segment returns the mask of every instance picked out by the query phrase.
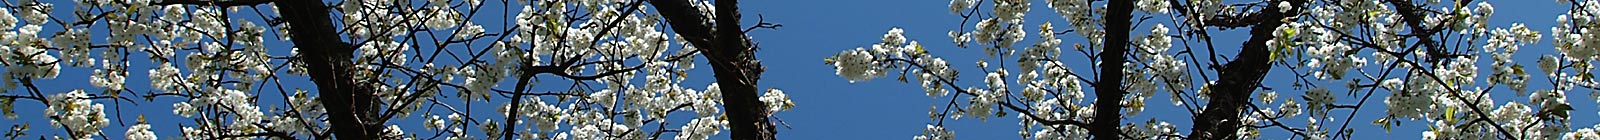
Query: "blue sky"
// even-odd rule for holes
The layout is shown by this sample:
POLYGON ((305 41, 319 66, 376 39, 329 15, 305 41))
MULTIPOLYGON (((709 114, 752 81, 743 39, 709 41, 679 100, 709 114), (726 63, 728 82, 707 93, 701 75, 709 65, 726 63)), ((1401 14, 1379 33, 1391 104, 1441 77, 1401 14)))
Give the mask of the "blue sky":
MULTIPOLYGON (((757 0, 741 2, 747 25, 754 25, 757 15, 763 15, 767 21, 784 24, 782 28, 775 30, 760 29, 749 34, 762 46, 757 55, 767 68, 759 87, 784 89, 797 105, 793 110, 777 113, 779 119, 792 127, 780 129, 779 139, 908 139, 920 133, 928 122, 927 111, 930 106, 944 103, 950 99, 926 97, 916 83, 900 83, 891 76, 874 80, 851 83, 835 75, 832 66, 824 64, 822 59, 843 50, 869 46, 877 42, 884 32, 895 27, 904 28, 909 39, 921 42, 934 54, 945 58, 963 74, 962 86, 975 84, 982 75, 972 64, 983 56, 977 48, 955 48, 944 33, 960 26, 961 17, 949 13, 948 0, 834 0, 778 1, 757 0)), ((1568 7, 1554 1, 1492 1, 1498 10, 1489 25, 1503 28, 1514 22, 1526 23, 1531 28, 1545 34, 1543 42, 1523 47, 1516 60, 1531 66, 1539 55, 1555 53, 1549 44, 1549 28, 1556 16, 1568 7)), ((1357 131, 1357 139, 1415 139, 1427 128, 1420 121, 1405 121, 1390 134, 1367 122, 1383 115, 1381 97, 1388 94, 1379 92, 1349 125, 1357 131)), ((179 136, 178 124, 193 125, 192 120, 179 118, 171 114, 171 103, 180 101, 172 98, 163 98, 150 102, 141 102, 136 106, 124 103, 121 116, 131 124, 136 113, 150 116, 159 137, 168 138, 179 136)), ((1018 139, 1016 118, 1009 116, 986 120, 966 119, 946 122, 948 128, 954 130, 959 139, 1018 139)), ((1190 121, 1185 110, 1167 103, 1167 93, 1159 93, 1147 100, 1150 104, 1145 112, 1123 122, 1139 122, 1153 118, 1177 124, 1179 130, 1187 133, 1190 121)), ((18 101, 17 110, 22 119, 0 121, 0 127, 21 123, 31 123, 34 129, 29 132, 34 136, 60 133, 59 129, 47 127, 38 102, 18 101)), ((59 79, 38 81, 48 93, 57 93, 72 89, 99 90, 87 85, 87 70, 83 68, 68 68, 59 79)), ((1585 96, 1592 93, 1587 90, 1568 91, 1569 101, 1578 109, 1573 112, 1574 127, 1586 127, 1596 123, 1596 104, 1585 96)), ((1035 0, 1032 9, 1027 15, 1027 29, 1047 21, 1056 23, 1056 29, 1066 29, 1064 21, 1040 0, 1035 0)), ((134 60, 127 86, 138 92, 149 88, 144 72, 150 67, 146 61, 134 60)), ((1231 30, 1217 34, 1218 54, 1233 56, 1233 48, 1220 47, 1243 42, 1242 30, 1231 30)), ((701 89, 711 81, 709 67, 702 62, 692 78, 685 86, 701 89)), ((421 132, 420 116, 392 121, 414 132, 421 132)), ((1528 89, 1542 89, 1550 87, 1536 69, 1529 67, 1534 74, 1528 89)), ((1289 72, 1279 67, 1270 74, 1267 83, 1286 83, 1289 72)), ((102 131, 113 139, 120 138, 125 127, 115 123, 102 131)), ((1302 91, 1293 90, 1285 84, 1277 84, 1280 97, 1298 97, 1302 91)), ((1525 97, 1502 92, 1492 95, 1500 102, 1511 100, 1526 101, 1525 97)), ((304 78, 285 78, 286 86, 312 88, 304 78)), ((1266 129, 1264 139, 1287 139, 1283 131, 1266 129)), ((1065 44, 1086 43, 1081 37, 1069 34, 1060 36, 1065 44)), ((486 24, 500 21, 497 13, 475 18, 486 24)), ((274 94, 266 94, 260 103, 278 103, 281 99, 274 94)), ((490 108, 480 104, 473 107, 477 115, 488 115, 490 108)), ((1283 119, 1292 126, 1303 126, 1304 118, 1283 119)), ((1147 33, 1149 23, 1135 28, 1135 35, 1147 33)), ((1330 114, 1342 120, 1349 110, 1336 110, 1330 114)), ((287 54, 286 47, 269 47, 277 55, 287 54)), ((70 2, 60 1, 56 10, 70 9, 70 2)), ((1088 69, 1088 63, 1069 64, 1074 69, 1088 69)), ((1338 103, 1352 104, 1356 99, 1343 96, 1338 103)), ((1487 61, 1479 65, 1484 77, 1489 71, 1487 61)), ((1030 39, 1021 45, 1031 44, 1036 35, 1029 32, 1030 39)), ((506 101, 502 97, 490 101, 495 105, 506 101)), ((501 82, 502 87, 509 87, 515 80, 501 82)), ((535 91, 562 90, 539 87, 535 91)), ((1343 93, 1346 89, 1332 88, 1335 93, 1343 93)), ((97 101, 111 107, 111 102, 97 101)), ((1080 57, 1068 52, 1068 57, 1080 57)), ((1343 85, 1339 82, 1324 85, 1343 85)), ((14 90, 9 93, 20 93, 24 91, 14 90)), ((493 31, 499 27, 486 27, 493 31)))

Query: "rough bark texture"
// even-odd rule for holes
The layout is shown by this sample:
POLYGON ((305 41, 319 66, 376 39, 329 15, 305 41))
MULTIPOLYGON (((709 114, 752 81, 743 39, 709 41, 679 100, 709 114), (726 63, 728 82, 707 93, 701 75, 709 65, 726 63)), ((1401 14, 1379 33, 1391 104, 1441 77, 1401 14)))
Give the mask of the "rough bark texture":
POLYGON ((1090 134, 1097 140, 1120 140, 1120 131, 1121 107, 1120 102, 1124 97, 1126 93, 1122 86, 1124 74, 1122 73, 1123 63, 1127 60, 1125 56, 1127 51, 1133 6, 1133 0, 1113 0, 1108 3, 1107 14, 1103 16, 1107 33, 1103 43, 1106 45, 1104 50, 1097 55, 1101 58, 1099 79, 1095 89, 1096 100, 1095 105, 1096 113, 1091 124, 1090 134))
MULTIPOLYGON (((1239 120, 1245 105, 1249 103, 1253 93, 1257 88, 1267 72, 1271 69, 1269 54, 1271 53, 1266 43, 1274 38, 1273 32, 1280 26, 1284 25, 1283 19, 1290 15, 1279 12, 1278 6, 1268 6, 1258 13, 1259 18, 1250 30, 1251 36, 1243 45, 1236 58, 1223 66, 1221 70, 1218 70, 1219 78, 1215 85, 1211 85, 1210 98, 1206 107, 1194 120, 1194 125, 1189 138, 1198 140, 1239 139, 1235 132, 1244 125, 1239 120)), ((1303 1, 1294 0, 1290 2, 1295 6, 1303 5, 1303 1)))
POLYGON ((692 6, 689 0, 649 0, 678 34, 689 40, 692 45, 701 50, 712 66, 716 78, 721 90, 731 133, 731 139, 740 140, 766 140, 775 139, 776 131, 768 118, 767 109, 763 102, 759 101, 759 92, 756 86, 759 78, 764 69, 754 57, 754 51, 747 39, 740 24, 740 16, 736 0, 718 0, 714 2, 716 9, 714 18, 716 22, 714 28, 708 19, 713 19, 692 6))
MULTIPOLYGON (((378 106, 371 87, 360 83, 360 79, 353 79, 354 75, 357 71, 351 61, 354 48, 341 40, 331 21, 329 9, 320 1, 314 0, 283 0, 273 3, 279 8, 283 18, 293 30, 289 33, 293 43, 300 51, 300 58, 306 65, 308 74, 317 86, 318 91, 322 105, 326 107, 331 132, 337 139, 354 140, 376 139, 381 130, 381 124, 376 117, 378 106)), ((316 136, 320 138, 325 136, 316 136)))

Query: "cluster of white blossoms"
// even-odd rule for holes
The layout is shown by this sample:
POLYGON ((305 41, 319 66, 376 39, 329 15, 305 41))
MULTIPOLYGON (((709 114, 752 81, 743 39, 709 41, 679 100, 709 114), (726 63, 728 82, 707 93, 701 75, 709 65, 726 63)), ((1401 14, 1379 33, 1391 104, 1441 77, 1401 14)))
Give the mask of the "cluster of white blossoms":
MULTIPOLYGON (((1532 44, 1539 41, 1542 36, 1536 31, 1531 30, 1521 23, 1513 23, 1511 29, 1499 28, 1489 31, 1489 38, 1487 39, 1482 51, 1489 52, 1494 61, 1492 65, 1493 72, 1488 78, 1486 82, 1492 85, 1505 85, 1510 87, 1519 94, 1525 94, 1527 81, 1529 74, 1523 70, 1523 66, 1517 63, 1512 59, 1512 55, 1516 53, 1522 45, 1532 44)), ((1480 4, 1480 6, 1487 6, 1487 4, 1480 4)))
POLYGON ((955 136, 954 132, 948 130, 941 126, 932 125, 930 124, 923 130, 923 134, 915 136, 913 139, 916 140, 954 140, 955 136))
MULTIPOLYGON (((882 38, 882 42, 875 44, 870 48, 857 48, 853 50, 846 50, 832 56, 827 59, 828 63, 834 65, 837 74, 852 82, 869 80, 889 75, 887 70, 898 64, 892 61, 910 61, 913 59, 920 61, 927 59, 940 60, 936 58, 925 58, 925 51, 920 44, 914 41, 908 42, 904 36, 903 30, 899 28, 891 28, 882 38)), ((937 77, 947 75, 953 77, 954 73, 946 74, 935 73, 933 76, 937 77)), ((923 66, 926 67, 940 67, 949 70, 947 66, 923 66)), ((935 63, 945 63, 941 60, 939 61, 925 60, 935 63)))
MULTIPOLYGON (((383 38, 379 36, 395 36, 403 34, 412 27, 422 23, 431 16, 439 16, 444 17, 449 15, 440 15, 443 11, 418 11, 407 9, 397 12, 389 12, 387 8, 395 7, 399 4, 408 4, 412 1, 378 0, 349 0, 342 3, 338 8, 343 15, 342 20, 345 28, 349 29, 352 37, 361 38, 383 38)), ((437 22, 455 22, 447 18, 436 18, 443 21, 426 21, 430 23, 437 22)))
POLYGON ((1163 14, 1168 13, 1171 4, 1170 4, 1168 0, 1140 0, 1134 5, 1140 10, 1148 13, 1152 13, 1163 14))
MULTIPOLYGON (((996 17, 1003 22, 1011 24, 1017 24, 1022 22, 1024 15, 1028 12, 1031 7, 1031 0, 991 0, 994 4, 992 10, 996 17)), ((1019 40, 1022 38, 1010 38, 1019 40)))
POLYGON ((482 67, 475 65, 471 65, 460 69, 457 72, 461 75, 455 77, 463 77, 462 86, 466 87, 465 91, 459 92, 457 94, 462 101, 472 101, 487 100, 489 94, 492 88, 496 87, 498 83, 508 77, 505 72, 507 68, 494 66, 488 67, 482 67))
POLYGON ((105 108, 103 104, 93 102, 88 94, 81 90, 73 90, 68 92, 52 95, 47 98, 47 108, 43 109, 46 117, 50 118, 51 126, 59 128, 65 128, 69 133, 72 139, 87 139, 101 134, 100 128, 106 127, 111 124, 104 111, 105 108))
MULTIPOLYGON (((443 71, 459 71, 460 74, 443 74, 462 81, 445 80, 467 88, 456 97, 471 98, 465 101, 472 102, 498 94, 502 77, 514 77, 525 74, 541 74, 521 72, 524 64, 539 66, 562 66, 573 61, 584 63, 554 72, 563 76, 606 75, 593 80, 602 90, 555 94, 561 98, 535 97, 525 98, 519 103, 504 102, 496 111, 502 114, 514 112, 515 122, 481 123, 477 127, 490 137, 500 137, 504 123, 532 129, 516 129, 513 134, 525 139, 543 139, 648 138, 653 131, 654 125, 683 124, 674 137, 680 139, 708 139, 726 129, 727 119, 719 117, 721 100, 720 87, 713 83, 702 91, 682 86, 693 66, 693 56, 696 51, 682 38, 663 32, 656 15, 635 13, 623 14, 629 7, 619 2, 581 1, 565 1, 569 4, 538 2, 531 6, 525 6, 516 17, 515 31, 507 39, 493 42, 489 49, 493 60, 457 69, 447 68, 443 71), (591 10, 593 19, 576 21, 566 20, 567 10, 591 10), (686 121, 669 121, 667 115, 679 112, 690 112, 700 117, 686 121), (677 48, 677 52, 669 53, 669 48, 677 48)), ((760 97, 770 111, 788 110, 795 104, 780 90, 770 90, 760 97)), ((457 39, 474 37, 485 32, 482 26, 471 25, 469 20, 466 25, 429 24, 458 30, 453 33, 457 39)), ((458 119, 435 119, 424 122, 424 126, 441 129, 461 123, 458 119)), ((460 129, 450 128, 450 139, 473 139, 460 129)))
POLYGON ((10 79, 53 79, 59 74, 61 67, 61 60, 46 51, 56 47, 41 36, 42 27, 47 23, 48 14, 40 11, 48 11, 52 4, 44 3, 21 3, 19 13, 15 15, 8 10, 0 13, 0 35, 0 59, 5 65, 4 73, 0 75, 0 79, 5 79, 0 89, 8 91, 18 87, 18 81, 10 79), (18 22, 17 16, 21 17, 26 22, 18 22), (18 23, 26 23, 21 25, 18 23))
POLYGON ((1170 136, 1179 135, 1177 126, 1165 121, 1150 120, 1140 123, 1143 125, 1136 125, 1130 124, 1119 127, 1120 131, 1130 134, 1129 137, 1134 138, 1141 138, 1165 140, 1177 140, 1181 138, 1170 136))
POLYGON ((1105 36, 1104 30, 1098 27, 1104 24, 1103 20, 1092 15, 1104 15, 1106 10, 1094 7, 1090 0, 1048 0, 1050 8, 1054 9, 1055 12, 1063 16, 1066 21, 1069 21, 1070 29, 1079 35, 1085 37, 1087 44, 1094 50, 1101 50, 1103 40, 1105 36))
MULTIPOLYGON (((1171 30, 1164 24, 1155 24, 1148 35, 1139 38, 1134 43, 1135 48, 1131 50, 1136 61, 1129 61, 1124 63, 1125 68, 1121 71, 1125 74, 1124 89, 1131 94, 1120 103, 1129 111, 1128 115, 1136 115, 1142 111, 1145 104, 1144 100, 1152 96, 1163 89, 1174 97, 1180 97, 1180 93, 1190 89, 1193 77, 1188 73, 1189 68, 1188 63, 1179 58, 1169 51, 1172 46, 1172 38, 1168 34, 1171 30)), ((1174 104, 1180 104, 1177 99, 1182 98, 1174 98, 1174 104)))
MULTIPOLYGON (((1357 70, 1362 77, 1350 80, 1346 86, 1354 94, 1376 88, 1391 92, 1383 99, 1387 116, 1373 122, 1386 128, 1405 120, 1421 121, 1431 129, 1422 132, 1424 139, 1486 139, 1510 137, 1522 139, 1567 139, 1584 138, 1583 129, 1570 130, 1567 113, 1571 108, 1566 99, 1566 92, 1576 86, 1593 85, 1592 78, 1582 77, 1593 68, 1589 64, 1596 54, 1582 38, 1589 35, 1585 26, 1600 9, 1592 8, 1577 8, 1557 18, 1558 25, 1552 28, 1552 44, 1562 57, 1546 55, 1539 57, 1537 67, 1553 80, 1556 89, 1528 90, 1529 74, 1522 64, 1512 58, 1521 46, 1538 43, 1544 35, 1520 23, 1514 23, 1504 28, 1491 28, 1488 19, 1495 11, 1493 5, 1486 2, 1439 7, 1418 7, 1441 12, 1422 13, 1417 17, 1408 17, 1399 11, 1416 9, 1396 9, 1380 1, 1344 1, 1336 3, 1324 3, 1310 10, 1313 20, 1291 23, 1290 28, 1279 28, 1279 37, 1290 36, 1295 46, 1307 46, 1304 54, 1311 56, 1309 61, 1301 62, 1313 68, 1310 74, 1321 80, 1339 80, 1349 75, 1347 70, 1357 70), (1428 48, 1406 49, 1419 42, 1431 45, 1482 46, 1480 51, 1466 53, 1450 52, 1438 53, 1428 48), (1437 28, 1446 29, 1431 36, 1460 36, 1455 38, 1431 38, 1437 40, 1420 40, 1405 34, 1416 33, 1410 24, 1420 24, 1421 28, 1437 28), (1526 103, 1515 100, 1499 102, 1485 95, 1510 92, 1528 96, 1526 103), (1370 58, 1385 66, 1378 69, 1366 69, 1365 60, 1370 58), (1488 68, 1493 73, 1481 74, 1479 60, 1492 60, 1488 68), (1360 51, 1372 51, 1369 58, 1352 55, 1360 51), (1475 118, 1489 118, 1486 123, 1475 118)), ((1305 94, 1307 112, 1321 117, 1336 104, 1327 87, 1319 86, 1305 94)), ((1586 5, 1598 5, 1595 1, 1575 2, 1575 7, 1586 5)), ((1308 127, 1315 132, 1327 133, 1327 128, 1308 127)), ((1440 4, 1436 0, 1426 4, 1440 4)))
POLYGON ((125 133, 125 139, 132 140, 159 140, 155 133, 150 130, 152 126, 146 123, 140 123, 135 125, 128 127, 128 129, 125 133))
POLYGON ((830 59, 836 70, 836 75, 840 75, 852 83, 856 81, 863 81, 885 76, 886 74, 879 61, 875 60, 876 59, 872 53, 864 48, 858 48, 854 50, 847 50, 835 55, 830 59))
POLYGON ((1547 56, 1552 58, 1542 58, 1539 63, 1541 69, 1547 71, 1548 76, 1555 77, 1569 77, 1567 78, 1556 78, 1557 87, 1588 86, 1594 86, 1600 83, 1591 76, 1585 75, 1593 75, 1595 67, 1593 63, 1595 58, 1600 58, 1600 46, 1600 40, 1592 39, 1600 36, 1600 27, 1589 26, 1600 22, 1600 8, 1596 7, 1600 2, 1594 1, 1574 1, 1572 7, 1578 7, 1556 17, 1555 27, 1551 27, 1551 43, 1560 55, 1547 56), (1560 59, 1552 59, 1555 56, 1560 56, 1560 59))
MULTIPOLYGON (((999 103, 1003 102, 1007 95, 1011 93, 1005 80, 1009 74, 1003 69, 998 69, 987 74, 984 80, 986 87, 982 88, 972 87, 965 88, 967 93, 974 96, 969 99, 969 103, 966 109, 966 114, 981 120, 987 120, 991 115, 1004 110, 995 110, 999 103)), ((980 67, 987 68, 985 62, 979 61, 980 67)))
POLYGON ((971 6, 975 4, 975 0, 951 0, 950 4, 950 10, 951 14, 960 14, 960 13, 972 8, 971 6))
POLYGON ((674 137, 675 139, 690 140, 702 140, 709 139, 709 137, 718 133, 726 126, 726 120, 719 119, 711 117, 704 117, 691 120, 679 129, 683 131, 674 137))
MULTIPOLYGON (((776 112, 781 111, 788 110, 794 106, 794 102, 790 100, 788 95, 781 90, 775 89, 770 89, 759 98, 766 106, 768 112, 776 112)), ((706 101, 712 101, 710 100, 703 100, 706 101)))
MULTIPOLYGON (((956 91, 957 97, 966 96, 966 103, 951 109, 932 108, 928 114, 936 120, 940 117, 985 119, 1016 112, 1029 114, 1016 116, 1024 121, 1018 124, 1025 127, 1019 132, 1025 137, 1048 139, 1072 137, 1086 137, 1087 130, 1078 126, 1063 124, 1045 124, 1038 120, 1085 120, 1094 113, 1092 106, 1085 106, 1083 81, 1062 58, 1062 40, 1052 23, 1047 22, 1037 26, 1039 38, 1035 44, 1016 49, 1016 45, 1028 36, 1023 27, 1031 27, 1022 23, 1023 13, 1027 12, 1028 1, 1000 0, 995 2, 991 12, 996 16, 983 19, 974 19, 975 23, 970 31, 951 31, 947 34, 953 38, 952 44, 961 48, 981 46, 988 59, 975 63, 985 71, 982 84, 966 87, 957 85, 956 70, 944 59, 931 55, 922 43, 905 40, 903 29, 893 28, 884 35, 881 42, 865 47, 842 51, 824 60, 835 66, 836 74, 851 82, 858 82, 892 75, 897 70, 916 77, 928 96, 940 98, 956 91), (1009 61, 1016 58, 1014 66, 990 66, 990 61, 1009 61), (1016 110, 1000 104, 1019 104, 1032 105, 1024 110, 1016 110)), ((1133 54, 1137 61, 1126 62, 1129 82, 1127 88, 1135 95, 1121 101, 1130 116, 1143 111, 1143 100, 1160 91, 1183 91, 1190 88, 1189 64, 1168 51, 1172 45, 1171 29, 1163 24, 1154 24, 1148 36, 1138 38, 1133 54)), ((1050 0, 1049 6, 1068 19, 1072 32, 1089 39, 1088 47, 1081 45, 1072 46, 1077 51, 1097 51, 1101 49, 1100 39, 1104 37, 1100 19, 1092 16, 1104 13, 1104 9, 1093 8, 1091 1, 1067 0, 1050 0)), ((1166 13, 1171 5, 1168 1, 1150 0, 1139 2, 1140 10, 1152 13, 1166 13)), ((953 133, 939 125, 930 125, 926 133, 915 138, 919 139, 949 139, 953 133)), ((952 14, 967 15, 964 11, 973 9, 974 2, 969 0, 952 0, 949 5, 952 14)), ((1131 127, 1145 127, 1157 125, 1153 123, 1131 127)), ((911 82, 903 76, 898 80, 911 82)))
MULTIPOLYGON (((1067 119, 1076 120, 1086 120, 1097 112, 1093 109, 1093 105, 1083 106, 1077 105, 1084 102, 1070 100, 1081 100, 1079 99, 1066 99, 1072 97, 1064 97, 1060 98, 1051 98, 1040 101, 1029 108, 1040 113, 1034 114, 1043 119, 1050 120, 1063 120, 1067 119)), ((1027 118, 1027 115, 1016 115, 1021 121, 1017 122, 1021 127, 1017 133, 1024 138, 1041 139, 1087 139, 1089 135, 1088 129, 1082 126, 1072 125, 1046 125, 1037 120, 1027 118)))
POLYGON ((1310 74, 1321 80, 1343 80, 1350 70, 1366 66, 1367 59, 1349 52, 1353 49, 1351 45, 1338 39, 1338 34, 1322 27, 1314 27, 1320 24, 1327 24, 1326 21, 1320 23, 1312 22, 1303 23, 1299 22, 1292 22, 1278 28, 1274 31, 1275 38, 1267 43, 1280 51, 1273 51, 1273 59, 1289 59, 1292 50, 1299 46, 1306 46, 1304 54, 1312 59, 1304 62, 1306 67, 1310 69, 1310 74))
MULTIPOLYGON (((1574 24, 1581 25, 1589 25, 1600 21, 1597 17, 1600 13, 1600 8, 1582 8, 1570 11, 1556 18, 1556 26, 1551 28, 1552 44, 1556 46, 1557 51, 1561 52, 1569 61, 1583 61, 1594 57, 1598 54, 1595 46, 1600 46, 1600 41, 1596 41, 1588 39, 1589 38, 1600 36, 1600 34, 1592 33, 1597 28, 1585 26, 1573 26, 1574 24)), ((1585 1, 1573 6, 1586 7, 1591 7, 1594 5, 1600 5, 1600 2, 1592 1, 1585 1)))
POLYGON ((1031 47, 1026 48, 1018 55, 1019 59, 1017 65, 1020 72, 1016 79, 1017 83, 1025 86, 1022 92, 1022 97, 1028 101, 1043 102, 1047 99, 1045 95, 1051 95, 1053 92, 1059 98, 1063 98, 1069 101, 1077 101, 1082 99, 1084 95, 1078 77, 1069 70, 1061 60, 1050 60, 1057 59, 1061 53, 1060 47, 1062 40, 1055 37, 1054 29, 1051 23, 1047 22, 1040 26, 1039 34, 1041 38, 1036 44, 1031 47))
MULTIPOLYGON (((1085 120, 1094 113, 1092 107, 1082 106, 1084 95, 1080 77, 1063 62, 1057 30, 1049 22, 1038 26, 1039 41, 1030 46, 1014 51, 1013 45, 1027 36, 1020 21, 1022 10, 1012 9, 1015 1, 996 1, 995 17, 977 21, 972 31, 953 31, 949 32, 955 46, 990 45, 982 48, 989 58, 1004 58, 1015 57, 1017 73, 1009 72, 1009 66, 991 67, 988 61, 1007 61, 1003 60, 989 60, 977 62, 978 67, 987 69, 981 86, 963 87, 955 85, 956 71, 943 59, 930 55, 924 45, 915 41, 905 41, 903 30, 896 28, 885 34, 883 41, 868 48, 859 48, 844 51, 825 59, 835 66, 837 74, 852 82, 867 80, 887 76, 898 69, 905 69, 906 74, 915 75, 929 97, 942 97, 953 91, 968 96, 967 102, 955 113, 934 108, 928 113, 937 120, 941 117, 961 118, 970 117, 981 119, 1021 111, 1004 108, 999 104, 1012 104, 1008 96, 1019 96, 1021 101, 1034 105, 1022 112, 1030 115, 1018 115, 1024 128, 1020 132, 1023 136, 1044 139, 1087 136, 1087 129, 1065 124, 1044 124, 1034 119, 1055 120, 1085 120), (1017 86, 1010 85, 1014 81, 1017 86)), ((1123 101, 1131 115, 1143 111, 1143 101, 1159 89, 1184 90, 1189 88, 1188 64, 1167 51, 1173 44, 1166 25, 1155 24, 1149 36, 1139 38, 1135 55, 1138 61, 1124 64, 1130 67, 1123 71, 1133 73, 1127 88, 1137 94, 1123 101)), ((1098 26, 1102 22, 1091 16, 1104 10, 1091 10, 1089 1, 1058 0, 1049 3, 1057 12, 1067 17, 1076 33, 1090 39, 1089 48, 1074 46, 1077 51, 1100 50, 1099 39, 1104 36, 1098 26)), ((948 139, 953 132, 931 124, 926 134, 915 137, 919 139, 948 139)), ((1164 1, 1144 1, 1140 6, 1148 12, 1166 12, 1168 3, 1164 1)), ((953 0, 950 5, 952 13, 958 14, 971 8, 971 1, 953 0)))
POLYGON ((1303 97, 1306 103, 1306 108, 1311 114, 1313 116, 1321 117, 1326 115, 1325 113, 1330 109, 1329 107, 1335 103, 1335 98, 1326 87, 1321 87, 1309 90, 1305 93, 1303 97))
POLYGON ((19 11, 19 16, 25 21, 30 24, 37 24, 41 25, 49 22, 50 17, 49 13, 54 10, 54 3, 43 3, 35 1, 23 1, 19 3, 21 6, 14 11, 19 11))

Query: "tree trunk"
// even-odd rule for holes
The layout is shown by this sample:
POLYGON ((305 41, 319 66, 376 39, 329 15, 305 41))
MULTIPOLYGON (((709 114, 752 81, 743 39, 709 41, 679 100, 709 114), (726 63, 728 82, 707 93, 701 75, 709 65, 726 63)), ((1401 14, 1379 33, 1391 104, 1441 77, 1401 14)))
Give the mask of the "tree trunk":
POLYGON ((740 24, 740 16, 736 0, 718 0, 714 3, 716 7, 715 27, 711 26, 712 21, 706 21, 707 17, 687 0, 650 0, 675 31, 701 51, 711 64, 722 94, 731 133, 731 139, 740 140, 768 140, 775 139, 776 131, 768 118, 766 105, 758 99, 760 93, 756 87, 758 79, 764 69, 754 57, 754 51, 748 42, 740 24))
MULTIPOLYGON (((1250 30, 1251 38, 1243 44, 1242 49, 1234 59, 1226 64, 1218 71, 1219 78, 1215 85, 1211 85, 1210 99, 1202 113, 1193 120, 1194 124, 1189 138, 1201 140, 1238 139, 1237 132, 1242 126, 1240 119, 1245 104, 1249 104, 1253 93, 1257 88, 1267 72, 1271 69, 1269 46, 1265 43, 1275 38, 1273 34, 1277 27, 1282 26, 1287 15, 1279 12, 1279 6, 1267 6, 1257 14, 1262 14, 1260 18, 1255 19, 1257 23, 1250 30)), ((1296 6, 1303 5, 1301 1, 1290 1, 1296 6)))
POLYGON ((356 70, 351 60, 354 49, 350 44, 342 41, 329 16, 330 12, 324 4, 316 0, 282 0, 274 3, 282 14, 282 17, 292 29, 290 36, 295 47, 299 49, 300 58, 306 65, 308 74, 316 85, 322 105, 326 107, 331 132, 337 139, 354 140, 363 140, 376 139, 382 122, 376 122, 377 106, 372 87, 360 84, 359 79, 353 79, 356 70))
POLYGON ((1125 55, 1129 46, 1129 36, 1133 6, 1133 0, 1113 0, 1108 3, 1107 14, 1103 16, 1105 23, 1106 38, 1102 41, 1106 48, 1097 55, 1101 57, 1100 72, 1095 89, 1096 100, 1095 105, 1096 113, 1091 124, 1090 134, 1097 140, 1116 140, 1121 139, 1119 126, 1121 117, 1121 107, 1120 102, 1127 92, 1122 88, 1124 73, 1122 73, 1123 63, 1127 60, 1125 55))

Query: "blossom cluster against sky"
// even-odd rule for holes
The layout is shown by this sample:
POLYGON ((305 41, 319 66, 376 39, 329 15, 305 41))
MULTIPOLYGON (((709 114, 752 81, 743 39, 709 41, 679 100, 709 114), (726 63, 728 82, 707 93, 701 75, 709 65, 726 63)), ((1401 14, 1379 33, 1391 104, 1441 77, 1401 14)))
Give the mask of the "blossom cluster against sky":
MULTIPOLYGON (((916 83, 903 83, 893 80, 851 82, 836 75, 832 67, 821 60, 842 50, 870 46, 891 28, 902 28, 907 39, 920 41, 930 52, 944 56, 957 66, 964 66, 983 58, 980 50, 958 48, 948 42, 947 30, 960 27, 961 17, 949 14, 949 3, 942 1, 906 0, 842 0, 772 1, 742 1, 746 25, 753 25, 757 16, 785 26, 776 30, 759 29, 750 33, 760 47, 758 58, 767 66, 767 73, 762 77, 761 86, 784 89, 798 105, 792 111, 777 113, 779 122, 788 126, 779 128, 780 139, 906 139, 919 134, 929 121, 927 114, 929 107, 950 100, 946 98, 929 98, 916 83)), ((1535 30, 1546 31, 1566 6, 1561 3, 1549 1, 1492 1, 1499 10, 1489 25, 1504 26, 1514 22, 1523 23, 1535 30)), ((130 126, 136 114, 147 115, 153 125, 148 127, 160 138, 177 136, 179 123, 191 121, 175 116, 170 105, 160 104, 174 101, 158 99, 155 104, 141 104, 134 108, 113 108, 113 104, 107 104, 107 111, 120 109, 122 114, 108 114, 129 121, 127 126, 113 124, 105 128, 105 134, 120 134, 130 126)), ((1012 117, 997 117, 985 121, 975 120, 954 121, 947 127, 957 131, 957 139, 1006 139, 1018 137, 1016 119, 1012 117)), ((1357 139, 1419 138, 1425 122, 1406 122, 1391 133, 1384 133, 1382 128, 1366 123, 1384 114, 1380 108, 1360 111, 1350 125, 1358 131, 1357 139)), ((1151 118, 1169 120, 1187 132, 1187 117, 1169 117, 1186 112, 1178 107, 1153 103, 1143 113, 1124 122, 1140 122, 1151 118)), ((1576 109, 1573 115, 1575 128, 1596 124, 1595 101, 1585 98, 1589 92, 1571 92, 1571 102, 1576 109)), ((1525 64, 1535 63, 1538 55, 1555 53, 1548 40, 1524 47, 1514 59, 1525 64)), ((1065 23, 1059 16, 1042 6, 1033 6, 1025 23, 1036 24, 1044 22, 1065 23)), ((83 80, 52 80, 39 83, 50 88, 69 89, 95 89, 83 80)), ((64 69, 59 79, 88 79, 90 71, 83 69, 64 69)), ((21 103, 17 107, 23 116, 41 116, 38 104, 21 103)), ((1217 34, 1217 40, 1225 42, 1242 42, 1243 34, 1232 33, 1217 34)), ((391 123, 419 126, 425 123, 423 116, 395 120, 391 123)), ((1549 88, 1542 76, 1533 76, 1529 89, 1549 88)), ((1283 70, 1277 70, 1264 81, 1268 83, 1287 80, 1283 70)), ((1495 94, 1496 99, 1526 100, 1513 94, 1495 94)), ((1079 38, 1066 37, 1062 44, 1089 43, 1079 38)), ((685 83, 709 84, 710 78, 692 79, 685 83)), ((149 85, 148 81, 128 80, 128 86, 149 85)), ((1297 96, 1302 92, 1282 91, 1289 88, 1280 88, 1281 96, 1297 96)), ((29 122, 46 121, 37 117, 24 117, 16 121, 29 122)), ((1268 129, 1265 139, 1285 135, 1268 129)), ((981 73, 962 73, 961 77, 982 77, 981 73)), ((129 79, 147 79, 143 74, 131 74, 129 79)), ((1154 96, 1150 101, 1166 101, 1166 96, 1154 96)), ((272 48, 273 52, 286 52, 286 46, 272 48)), ((36 130, 60 131, 41 126, 34 126, 36 130)), ((708 69, 696 69, 700 75, 709 75, 708 69)), ((132 61, 137 66, 149 66, 148 62, 132 61)), ((1369 102, 1368 106, 1382 106, 1382 102, 1369 102)), ((959 81, 969 85, 983 81, 959 81)), ((264 99, 260 102, 279 102, 272 99, 264 99)), ((1334 115, 1342 116, 1346 112, 1335 111, 1334 115)), ((956 67, 956 69, 976 69, 969 67, 956 67)), ((1135 31, 1145 31, 1145 25, 1135 31)), ((309 85, 310 81, 295 83, 309 85)), ((111 135, 114 140, 123 136, 111 135)), ((1224 55, 1234 52, 1217 52, 1224 55)), ((487 112, 488 106, 479 111, 487 112)), ((308 80, 289 78, 285 80, 308 80)))

